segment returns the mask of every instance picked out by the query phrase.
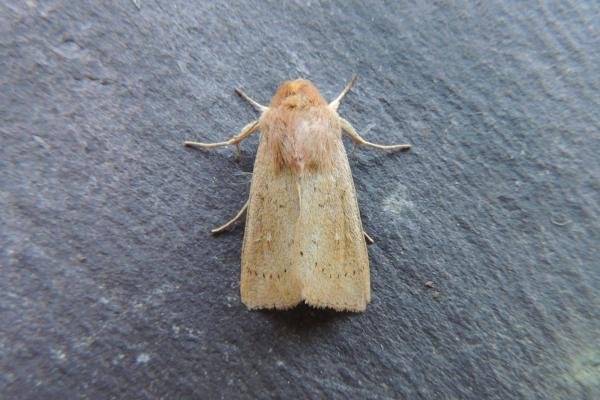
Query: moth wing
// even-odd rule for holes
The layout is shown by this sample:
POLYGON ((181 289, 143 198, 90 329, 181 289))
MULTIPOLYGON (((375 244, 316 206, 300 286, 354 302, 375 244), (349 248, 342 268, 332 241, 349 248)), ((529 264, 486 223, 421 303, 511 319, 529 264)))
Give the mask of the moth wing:
POLYGON ((346 153, 341 139, 338 139, 332 153, 335 168, 329 171, 319 171, 300 176, 301 197, 299 222, 296 227, 294 251, 300 260, 299 267, 302 285, 302 298, 309 304, 319 307, 328 307, 338 310, 363 311, 370 300, 370 276, 368 256, 354 185, 346 153))
POLYGON ((335 144, 332 154, 335 168, 324 171, 306 172, 300 175, 294 174, 288 168, 277 171, 268 155, 266 142, 261 140, 257 154, 251 187, 242 254, 241 293, 243 303, 250 308, 290 308, 304 300, 310 305, 340 310, 363 311, 370 300, 370 276, 368 258, 352 176, 343 144, 340 138, 335 144))
POLYGON ((271 308, 286 309, 294 306, 302 300, 302 284, 297 267, 297 260, 292 256, 291 249, 294 245, 295 229, 299 214, 299 208, 297 190, 297 179, 288 169, 277 171, 268 151, 269 147, 262 134, 257 154, 252 177, 242 253, 242 261, 240 285, 242 301, 248 308, 271 308))

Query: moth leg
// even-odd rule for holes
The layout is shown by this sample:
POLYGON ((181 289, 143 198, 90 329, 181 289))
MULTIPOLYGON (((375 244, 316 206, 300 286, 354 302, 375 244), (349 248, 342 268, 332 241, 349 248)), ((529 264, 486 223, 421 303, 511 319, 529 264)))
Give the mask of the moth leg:
POLYGON ((350 90, 356 81, 357 79, 357 75, 353 74, 351 79, 336 99, 329 103, 329 107, 335 111, 338 109, 341 101, 350 90))
POLYGON ((188 147, 199 148, 212 148, 225 146, 232 145, 236 145, 236 158, 239 159, 240 154, 239 143, 248 137, 257 130, 259 121, 255 120, 244 127, 239 134, 228 140, 224 142, 210 143, 205 143, 189 141, 185 141, 184 145, 188 147))
POLYGON ((374 244, 374 240, 368 235, 366 231, 363 231, 363 232, 365 239, 367 245, 371 245, 374 244))
POLYGON ((341 126, 342 130, 346 132, 354 142, 358 145, 363 145, 368 147, 372 147, 381 150, 394 151, 403 150, 407 150, 411 148, 411 144, 386 145, 382 145, 369 142, 362 138, 356 131, 348 121, 338 116, 341 126))
POLYGON ((237 88, 236 87, 235 91, 239 96, 245 100, 251 105, 258 111, 262 113, 269 109, 268 108, 268 107, 262 105, 244 93, 241 89, 237 88))
POLYGON ((222 233, 223 232, 241 218, 241 217, 247 209, 249 202, 249 200, 247 200, 243 207, 240 210, 232 219, 223 225, 219 227, 215 228, 211 230, 211 233, 216 234, 222 233))

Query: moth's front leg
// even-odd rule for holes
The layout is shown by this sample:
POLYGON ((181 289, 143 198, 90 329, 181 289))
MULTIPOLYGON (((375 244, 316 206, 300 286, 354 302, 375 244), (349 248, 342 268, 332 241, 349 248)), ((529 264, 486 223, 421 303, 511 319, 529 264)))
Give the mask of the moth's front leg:
POLYGON ((190 141, 185 141, 184 145, 188 147, 199 148, 199 149, 221 147, 223 146, 234 145, 236 146, 236 159, 240 159, 240 150, 239 143, 248 137, 257 130, 259 124, 257 119, 244 127, 239 134, 224 142, 210 143, 205 143, 190 141))

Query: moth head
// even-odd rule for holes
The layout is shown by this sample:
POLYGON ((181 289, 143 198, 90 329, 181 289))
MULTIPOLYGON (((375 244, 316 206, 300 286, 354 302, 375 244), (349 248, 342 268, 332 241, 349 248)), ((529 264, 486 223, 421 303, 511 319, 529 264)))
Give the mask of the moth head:
POLYGON ((277 90, 271 101, 270 106, 272 108, 283 106, 287 109, 299 109, 317 106, 328 105, 315 86, 308 80, 299 79, 297 80, 285 81, 277 90))

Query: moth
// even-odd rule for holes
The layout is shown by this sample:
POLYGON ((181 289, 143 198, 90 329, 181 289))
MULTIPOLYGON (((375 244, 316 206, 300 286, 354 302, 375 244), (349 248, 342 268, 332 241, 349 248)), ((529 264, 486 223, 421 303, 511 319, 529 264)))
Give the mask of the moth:
POLYGON ((302 79, 287 81, 280 85, 267 107, 258 103, 239 89, 235 91, 260 113, 260 117, 246 125, 239 134, 224 142, 215 143, 183 142, 186 146, 203 149, 234 145, 239 160, 241 142, 257 131, 261 134, 253 171, 249 199, 233 219, 212 231, 217 234, 227 229, 247 212, 241 259, 241 276, 240 285, 242 302, 250 309, 272 308, 288 309, 303 301, 314 307, 356 312, 364 311, 371 298, 369 265, 367 243, 373 240, 363 231, 355 189, 347 156, 342 140, 342 132, 347 133, 355 144, 389 151, 406 150, 410 148, 409 144, 382 145, 369 142, 361 137, 348 121, 338 115, 337 111, 341 101, 356 81, 355 74, 336 99, 327 103, 312 82, 302 79))

